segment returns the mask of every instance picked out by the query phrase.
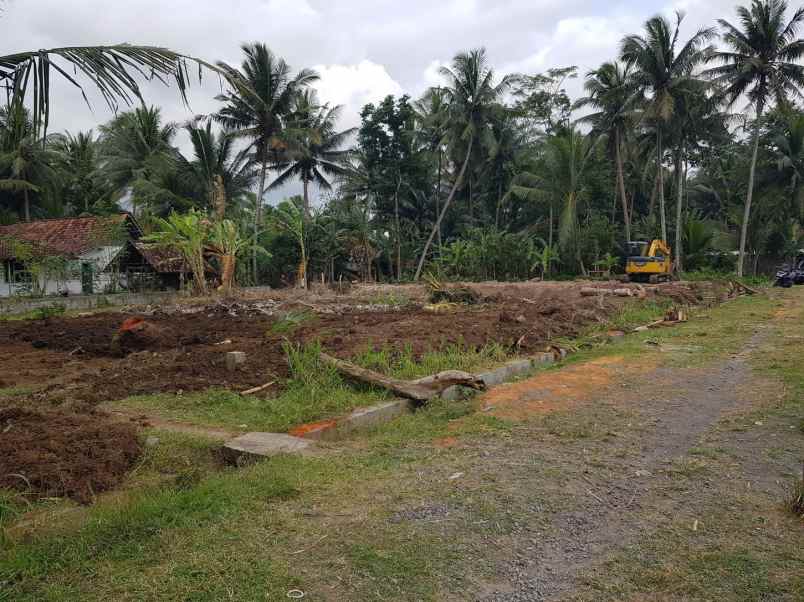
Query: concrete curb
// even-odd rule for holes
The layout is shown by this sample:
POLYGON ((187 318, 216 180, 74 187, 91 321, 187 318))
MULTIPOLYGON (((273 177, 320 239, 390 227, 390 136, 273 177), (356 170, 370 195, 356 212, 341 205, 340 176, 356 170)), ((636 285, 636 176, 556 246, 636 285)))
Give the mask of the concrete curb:
MULTIPOLYGON (((364 408, 360 408, 341 418, 302 425, 291 430, 288 434, 268 433, 247 433, 224 444, 224 456, 235 464, 246 459, 263 458, 282 453, 304 453, 318 441, 337 441, 356 431, 366 430, 391 421, 405 414, 413 412, 416 403, 407 399, 398 398, 387 402, 364 408)), ((502 366, 476 375, 480 379, 488 386, 500 385, 516 377, 531 372, 534 368, 551 364, 564 357, 567 353, 562 351, 554 353, 550 352, 537 354, 528 358, 509 362, 502 366)), ((440 396, 443 400, 452 401, 459 399, 466 393, 473 390, 464 387, 454 386, 444 390, 440 396)))

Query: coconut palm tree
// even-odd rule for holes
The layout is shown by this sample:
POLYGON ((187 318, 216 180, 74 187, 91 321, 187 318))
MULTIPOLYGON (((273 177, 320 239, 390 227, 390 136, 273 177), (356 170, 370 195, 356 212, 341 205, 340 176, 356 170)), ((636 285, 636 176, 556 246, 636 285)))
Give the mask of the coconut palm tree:
POLYGON ((50 137, 50 146, 57 158, 56 167, 62 181, 61 201, 65 208, 74 213, 97 211, 109 208, 107 202, 113 195, 107 181, 102 176, 100 165, 101 159, 99 142, 93 131, 89 130, 85 132, 56 134, 50 137))
MULTIPOLYGON (((255 244, 262 217, 262 205, 266 187, 266 176, 269 164, 277 159, 280 152, 285 149, 286 144, 281 135, 297 93, 319 79, 318 73, 305 68, 295 75, 291 75, 291 67, 281 58, 276 56, 264 43, 254 43, 241 46, 245 57, 239 70, 222 62, 217 65, 226 75, 230 89, 216 98, 226 105, 214 116, 233 136, 248 140, 248 146, 260 167, 258 199, 254 228, 255 244)), ((257 280, 257 256, 256 250, 252 258, 255 283, 257 280)))
MULTIPOLYGON (((170 181, 175 173, 179 151, 172 144, 179 127, 174 123, 162 123, 160 108, 143 106, 119 114, 108 123, 100 126, 102 159, 101 170, 112 186, 117 200, 130 194, 134 212, 153 209, 154 199, 171 198, 174 194, 168 189, 174 187, 170 181)), ((161 212, 168 213, 171 204, 169 200, 161 212)))
POLYGON ((26 222, 31 220, 31 206, 30 193, 39 191, 43 185, 54 183, 58 175, 52 167, 56 159, 55 153, 45 144, 45 140, 36 137, 33 122, 28 111, 22 106, 13 104, 0 109, 0 179, 0 190, 5 190, 13 193, 22 191, 23 199, 23 217, 26 222))
POLYGON ((430 233, 419 260, 414 280, 418 280, 430 247, 445 215, 464 179, 474 146, 478 144, 494 145, 489 139, 492 135, 489 125, 492 111, 505 91, 509 89, 514 79, 506 75, 496 84, 494 71, 488 64, 485 49, 481 48, 455 55, 451 67, 442 67, 440 73, 448 82, 442 89, 449 107, 449 139, 453 148, 465 145, 465 157, 456 177, 449 195, 430 233))
POLYGON ((246 193, 256 180, 257 174, 251 154, 245 149, 235 151, 235 139, 225 130, 216 134, 212 129, 212 124, 208 121, 203 127, 197 123, 187 123, 184 129, 189 135, 193 150, 193 158, 189 160, 181 155, 178 158, 178 170, 206 208, 215 212, 216 217, 219 221, 225 216, 228 200, 246 193))
MULTIPOLYGON (((443 171, 443 162, 446 139, 449 125, 448 104, 445 92, 439 86, 428 90, 421 99, 414 103, 417 122, 417 135, 423 148, 429 153, 436 156, 437 165, 436 176, 432 194, 435 217, 440 214, 440 199, 443 171)), ((440 225, 437 232, 439 248, 442 244, 440 225)))
POLYGON ((800 96, 804 80, 804 66, 798 63, 804 54, 804 40, 797 36, 799 28, 804 20, 804 6, 794 12, 789 21, 785 21, 788 6, 784 0, 753 0, 749 8, 742 6, 737 9, 739 27, 723 19, 719 20, 722 39, 730 49, 714 53, 713 58, 722 64, 709 70, 708 74, 725 87, 725 96, 728 104, 732 105, 745 94, 753 105, 755 117, 752 139, 752 155, 748 179, 748 186, 741 227, 739 258, 737 268, 738 277, 743 275, 746 244, 752 203, 762 115, 772 99, 784 104, 789 96, 800 96))
POLYGON ((606 62, 597 69, 588 73, 584 87, 588 96, 578 101, 578 106, 592 106, 598 111, 586 116, 582 120, 592 125, 592 133, 598 136, 605 135, 609 140, 609 147, 612 151, 616 170, 617 188, 621 201, 626 239, 631 241, 631 221, 625 185, 623 162, 623 150, 624 140, 633 102, 633 90, 631 85, 629 65, 616 62, 606 62))
POLYGON ((356 127, 337 132, 336 124, 342 110, 341 106, 318 105, 314 90, 307 89, 297 94, 284 137, 287 147, 281 154, 276 167, 281 172, 268 188, 277 189, 292 179, 300 179, 303 185, 303 210, 306 220, 310 217, 309 187, 311 183, 324 190, 331 190, 330 178, 344 175, 347 170, 345 163, 350 151, 341 149, 346 142, 356 131, 356 127))
POLYGON ((675 27, 663 16, 656 16, 645 22, 645 35, 628 35, 621 43, 621 60, 631 67, 631 82, 638 91, 649 95, 643 116, 654 123, 656 135, 657 168, 659 172, 659 200, 662 237, 667 241, 667 232, 664 185, 661 167, 664 157, 663 134, 675 111, 676 100, 695 78, 694 70, 708 59, 713 49, 706 43, 716 34, 713 28, 700 28, 682 47, 678 47, 680 27, 684 17, 682 13, 677 13, 675 27))

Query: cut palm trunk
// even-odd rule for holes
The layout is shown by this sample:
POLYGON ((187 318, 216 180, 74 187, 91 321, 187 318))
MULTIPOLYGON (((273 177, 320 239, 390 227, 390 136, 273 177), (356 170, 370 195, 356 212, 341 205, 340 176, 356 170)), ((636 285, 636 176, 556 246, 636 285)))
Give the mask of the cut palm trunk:
POLYGON ((482 381, 473 375, 457 371, 449 371, 414 381, 406 381, 390 377, 358 366, 350 362, 333 357, 325 353, 321 353, 320 358, 323 363, 336 369, 352 379, 388 390, 399 396, 419 402, 424 403, 436 397, 447 388, 457 385, 466 386, 477 389, 481 389, 485 386, 482 381))

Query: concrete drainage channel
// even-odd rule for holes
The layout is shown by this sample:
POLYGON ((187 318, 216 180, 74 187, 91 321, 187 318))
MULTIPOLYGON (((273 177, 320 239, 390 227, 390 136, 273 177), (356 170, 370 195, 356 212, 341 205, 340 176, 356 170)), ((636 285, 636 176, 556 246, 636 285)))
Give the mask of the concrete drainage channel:
MULTIPOLYGON (((292 430, 290 434, 253 432, 242 435, 225 443, 223 449, 224 456, 231 462, 236 463, 287 453, 295 453, 304 454, 312 451, 317 441, 338 441, 357 431, 366 430, 391 421, 414 410, 415 404, 412 400, 399 398, 369 407, 357 409, 345 417, 306 425, 292 430)), ((557 350, 553 352, 540 353, 525 359, 512 361, 498 368, 477 374, 477 378, 483 381, 486 386, 499 385, 529 372, 538 367, 552 364, 566 356, 565 350, 557 350)), ((454 386, 444 390, 439 397, 449 401, 457 400, 464 394, 463 387, 454 386)))

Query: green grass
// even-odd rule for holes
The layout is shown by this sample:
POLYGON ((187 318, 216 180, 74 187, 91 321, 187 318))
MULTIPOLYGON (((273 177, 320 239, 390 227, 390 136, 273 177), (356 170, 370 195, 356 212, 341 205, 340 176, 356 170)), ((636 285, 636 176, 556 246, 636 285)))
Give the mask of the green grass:
POLYGON ((274 501, 297 495, 303 479, 310 471, 312 463, 304 466, 290 458, 282 458, 238 471, 232 470, 205 478, 191 487, 165 487, 147 491, 118 503, 100 504, 91 509, 85 522, 76 530, 68 529, 62 534, 48 534, 21 545, 13 545, 0 554, 0 582, 12 584, 0 591, 0 599, 17 600, 78 599, 83 578, 92 576, 100 565, 125 565, 129 563, 145 566, 161 557, 163 547, 173 534, 203 528, 213 522, 220 522, 266 506, 274 501), (48 578, 55 571, 61 571, 64 578, 55 583, 48 578))
MULTIPOLYGON (((368 406, 388 398, 387 391, 347 382, 332 368, 324 365, 319 361, 320 345, 314 344, 304 347, 284 346, 292 374, 283 391, 276 397, 243 396, 225 389, 211 389, 200 392, 135 396, 107 404, 106 406, 146 412, 168 419, 212 427, 218 426, 238 430, 284 432, 299 424, 339 416, 355 408, 368 406)), ((500 346, 492 345, 478 351, 455 345, 439 352, 428 352, 417 360, 409 350, 396 354, 387 349, 375 352, 367 352, 357 357, 356 362, 364 366, 399 378, 408 379, 424 376, 448 369, 470 370, 502 362, 507 356, 500 346)))

